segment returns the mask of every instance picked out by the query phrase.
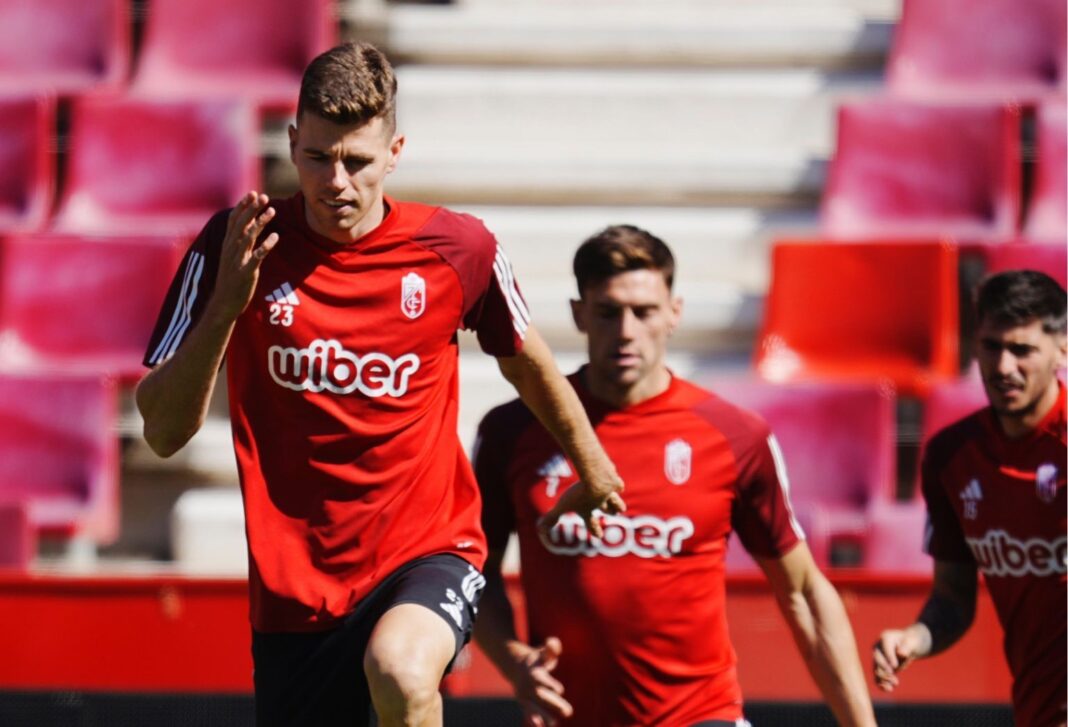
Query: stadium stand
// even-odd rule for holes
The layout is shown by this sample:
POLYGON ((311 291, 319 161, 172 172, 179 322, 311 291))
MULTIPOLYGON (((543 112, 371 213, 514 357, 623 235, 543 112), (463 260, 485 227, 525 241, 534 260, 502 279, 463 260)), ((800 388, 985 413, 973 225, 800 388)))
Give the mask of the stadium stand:
POLYGON ((939 431, 950 424, 988 405, 986 397, 977 367, 973 366, 962 376, 952 380, 940 382, 932 387, 925 402, 921 432, 922 440, 925 444, 939 431))
POLYGON ((42 3, 23 0, 9 0, 0 4, 0 90, 3 94, 51 92, 66 95, 97 91, 120 89, 128 78, 131 52, 130 0, 50 0, 42 3))
POLYGON ((29 520, 26 503, 18 500, 7 502, 0 502, 0 568, 12 568, 18 570, 25 570, 33 560, 36 547, 34 533, 29 520))
POLYGON ((780 382, 804 379, 861 379, 890 381, 902 395, 922 397, 932 382, 956 375, 958 348, 957 248, 945 242, 898 242, 826 243, 807 241, 781 241, 773 247, 772 278, 754 359, 757 372, 768 380, 780 382))
POLYGON ((81 233, 153 232, 161 228, 179 232, 198 231, 214 212, 231 206, 246 190, 259 188, 258 125, 251 105, 232 100, 158 101, 129 98, 80 97, 72 104, 64 188, 53 226, 58 230, 81 233))
POLYGON ((895 33, 887 66, 888 87, 893 94, 938 98, 994 99, 1032 102, 1065 89, 1066 6, 1063 0, 982 0, 904 0, 901 17, 895 33))
POLYGON ((866 511, 866 527, 861 547, 861 558, 864 569, 870 573, 910 573, 920 575, 930 575, 933 567, 932 559, 924 553, 922 547, 926 516, 926 505, 920 497, 904 501, 896 501, 883 499, 872 502, 866 511))
POLYGON ((35 532, 87 538, 97 543, 109 543, 118 535, 118 447, 112 429, 116 413, 115 386, 111 380, 97 376, 39 373, 5 373, 0 376, 0 500, 6 503, 24 503, 28 520, 35 532))
MULTIPOLYGON (((895 486, 895 396, 892 388, 874 383, 845 383, 831 381, 773 384, 754 378, 710 378, 703 383, 725 399, 759 414, 768 424, 779 443, 788 474, 790 498, 813 555, 820 566, 860 565, 858 548, 867 526, 867 510, 871 502, 892 499, 895 486)), ((751 560, 735 539, 728 550, 728 569, 734 571, 752 569, 751 560)))
POLYGON ((865 102, 843 104, 839 109, 837 147, 823 194, 820 220, 822 233, 836 238, 953 236, 966 242, 1009 239, 1017 230, 1020 213, 1020 115, 1017 107, 999 104, 935 104, 882 98, 865 102))
POLYGON ((114 375, 131 382, 141 375, 144 348, 169 283, 185 246, 177 237, 88 237, 43 234, 15 236, 0 240, 0 365, 7 369, 32 370, 44 367, 114 375))
POLYGON ((295 111, 301 76, 308 61, 337 42, 338 31, 333 0, 312 0, 296 3, 285 0, 151 0, 147 7, 144 35, 133 80, 133 92, 154 97, 201 98, 217 96, 246 99, 269 111, 295 111))
POLYGON ((25 97, 11 97, 0 99, 0 126, 4 131, 0 139, 0 232, 33 230, 41 227, 50 213, 55 191, 55 157, 53 149, 55 134, 55 100, 50 95, 40 95, 25 97))
POLYGON ((1068 134, 1068 113, 1065 96, 1050 98, 1038 107, 1036 118, 1036 137, 1035 186, 1026 214, 1023 232, 1024 239, 1035 242, 1050 243, 1063 249, 1068 239, 1068 134))

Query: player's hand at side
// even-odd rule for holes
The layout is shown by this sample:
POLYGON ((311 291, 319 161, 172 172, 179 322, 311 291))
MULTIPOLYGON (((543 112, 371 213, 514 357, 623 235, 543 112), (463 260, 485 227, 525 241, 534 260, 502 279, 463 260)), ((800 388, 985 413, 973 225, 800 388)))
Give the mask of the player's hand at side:
POLYGON ((600 487, 589 486, 581 481, 570 486, 558 499, 554 505, 538 522, 538 528, 543 534, 547 534, 561 517, 568 512, 575 512, 583 518, 589 533, 595 537, 603 537, 602 514, 614 515, 626 511, 626 505, 620 493, 623 489, 623 483, 617 473, 613 472, 608 484, 600 487))
POLYGON ((558 720, 570 717, 574 708, 563 698, 564 686, 550 674, 557 666, 562 649, 561 641, 554 637, 549 637, 541 647, 535 647, 516 641, 509 643, 509 650, 515 660, 515 667, 509 677, 515 692, 516 698, 524 712, 525 727, 553 727, 558 720))
POLYGON ((265 227, 275 216, 275 209, 268 206, 269 202, 267 195, 251 191, 239 200, 229 215, 226 232, 222 245, 217 279, 212 301, 223 315, 234 318, 241 314, 248 305, 255 290, 261 264, 280 239, 275 232, 256 244, 265 227))
POLYGON ((899 685, 899 673, 909 665, 913 660, 921 655, 922 640, 913 628, 893 629, 883 631, 873 648, 873 674, 876 685, 884 691, 891 692, 899 685))

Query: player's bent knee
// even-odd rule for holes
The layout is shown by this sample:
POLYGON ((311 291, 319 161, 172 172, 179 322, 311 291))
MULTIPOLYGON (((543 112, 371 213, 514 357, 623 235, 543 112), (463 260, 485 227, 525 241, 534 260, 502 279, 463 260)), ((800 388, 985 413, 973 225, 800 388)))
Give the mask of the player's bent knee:
POLYGON ((376 627, 364 656, 364 667, 374 704, 380 719, 389 724, 420 724, 440 709, 439 683, 455 648, 453 636, 439 616, 420 606, 408 604, 396 607, 384 615, 376 627))

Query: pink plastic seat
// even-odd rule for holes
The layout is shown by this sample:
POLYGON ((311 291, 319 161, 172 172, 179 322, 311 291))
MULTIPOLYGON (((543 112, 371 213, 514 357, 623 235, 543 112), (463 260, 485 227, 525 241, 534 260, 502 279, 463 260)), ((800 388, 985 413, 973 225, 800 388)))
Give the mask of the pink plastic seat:
POLYGON ((1035 187, 1024 225, 1024 237, 1030 241, 1054 244, 1063 249, 1068 239, 1068 110, 1066 106, 1068 99, 1062 96, 1041 105, 1036 113, 1036 139, 1037 151, 1035 167, 1035 187))
POLYGON ((55 158, 52 150, 55 133, 55 101, 47 96, 13 97, 0 100, 0 128, 4 129, 0 137, 0 231, 21 231, 38 229, 45 223, 53 202, 55 181, 55 158))
POLYGON ((927 399, 924 403, 921 432, 921 441, 925 444, 943 428, 989 405, 977 366, 973 365, 964 375, 954 379, 941 382, 932 388, 927 399))
POLYGON ((893 93, 944 99, 955 97, 1033 101, 1065 87, 1066 7, 1064 0, 904 0, 900 22, 896 28, 887 67, 888 85, 893 93))
POLYGON ((25 570, 31 562, 35 554, 36 547, 35 536, 30 522, 27 504, 19 499, 8 502, 0 501, 0 569, 8 569, 25 570))
POLYGON ((1067 243, 1032 244, 1019 242, 1014 244, 984 246, 981 250, 980 254, 984 262, 985 272, 992 273, 1017 269, 1031 269, 1045 273, 1055 279, 1063 286, 1068 286, 1068 247, 1067 243))
POLYGON ((103 544, 117 537, 118 522, 117 473, 117 441, 113 431, 116 409, 114 384, 107 378, 41 374, 8 374, 0 375, 0 501, 7 503, 24 503, 30 524, 37 531, 81 534, 103 544))
POLYGON ((183 240, 176 238, 88 238, 48 235, 10 237, 0 242, 0 363, 7 369, 30 370, 43 366, 111 374, 129 379, 138 377, 144 372, 141 361, 161 303, 183 251, 183 240))
POLYGON ((46 90, 61 94, 76 94, 88 91, 122 87, 129 73, 130 47, 129 0, 5 0, 0 6, 0 93, 36 93, 46 90))
POLYGON ((233 205, 246 191, 258 187, 258 123, 252 108, 245 103, 221 100, 192 102, 172 102, 129 99, 82 98, 72 106, 68 165, 63 196, 54 226, 61 231, 81 233, 141 233, 198 231, 216 211, 233 205))
POLYGON ((337 43, 338 33, 333 0, 226 0, 153 0, 149 3, 143 44, 133 86, 139 94, 170 97, 213 96, 242 97, 273 110, 295 110, 300 82, 305 66, 315 56, 337 43))
POLYGON ((888 237, 901 238, 952 236, 960 240, 978 241, 1010 238, 1016 233, 1020 212, 1020 178, 1019 109, 1003 105, 932 105, 886 98, 845 104, 839 108, 836 154, 832 160, 820 210, 821 233, 835 238, 852 239, 888 237))
POLYGON ((922 497, 905 502, 875 501, 868 510, 868 526, 864 537, 862 563, 866 570, 887 573, 930 574, 933 568, 933 559, 923 551, 923 539, 926 522, 926 507, 922 497))
MULTIPOLYGON (((838 562, 841 546, 852 547, 860 540, 866 527, 866 511, 872 500, 892 498, 896 482, 895 396, 891 388, 875 384, 828 382, 771 384, 756 378, 709 380, 704 383, 723 398, 764 417, 778 441, 787 470, 790 499, 816 561, 823 566, 838 562)), ((735 539, 728 551, 728 569, 743 569, 749 559, 735 539)))
POLYGON ((887 242, 835 243, 779 241, 772 252, 772 278, 756 348, 755 367, 760 375, 773 382, 838 379, 888 382, 901 394, 921 397, 934 380, 956 376, 958 364, 958 296, 957 249, 940 242, 887 242))

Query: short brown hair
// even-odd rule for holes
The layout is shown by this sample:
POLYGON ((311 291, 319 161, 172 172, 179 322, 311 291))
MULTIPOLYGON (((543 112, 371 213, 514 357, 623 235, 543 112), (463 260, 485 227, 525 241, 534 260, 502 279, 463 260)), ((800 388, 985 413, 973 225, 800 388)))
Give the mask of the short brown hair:
POLYGON ((1041 321, 1044 332, 1049 335, 1066 334, 1066 292, 1057 281, 1044 273, 1032 270, 1010 270, 991 275, 982 281, 977 291, 976 302, 977 320, 981 324, 988 319, 996 325, 1010 327, 1027 325, 1034 320, 1041 321))
POLYGON ((312 113, 338 124, 364 124, 377 117, 382 117, 391 134, 396 128, 395 103, 397 80, 389 60, 373 44, 348 42, 330 49, 313 59, 306 69, 302 79, 297 112, 298 123, 303 113, 312 113))
POLYGON ((632 225, 612 225, 587 239, 577 250, 573 262, 573 272, 576 277, 580 298, 589 285, 600 283, 615 275, 629 271, 646 269, 658 271, 662 274, 668 289, 672 289, 675 267, 674 256, 663 241, 645 230, 632 225))

